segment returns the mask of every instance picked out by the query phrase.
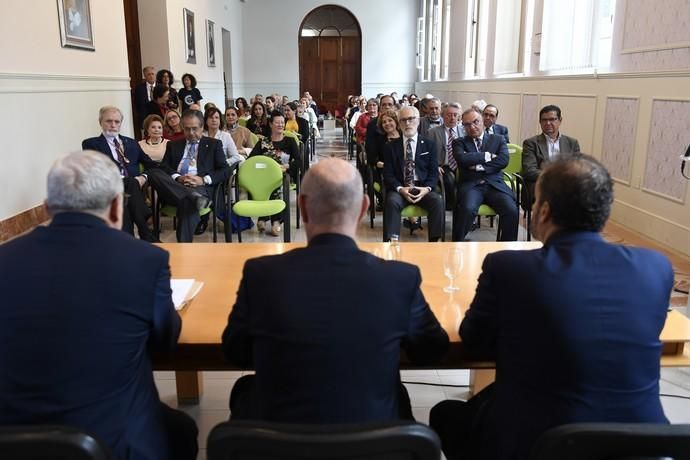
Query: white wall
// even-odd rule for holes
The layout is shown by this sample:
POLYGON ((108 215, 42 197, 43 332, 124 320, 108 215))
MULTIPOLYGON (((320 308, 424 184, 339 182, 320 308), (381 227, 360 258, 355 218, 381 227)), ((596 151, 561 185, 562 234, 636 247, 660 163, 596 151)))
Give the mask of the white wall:
MULTIPOLYGON (((222 39, 221 27, 230 31, 232 40, 232 56, 233 84, 242 80, 243 64, 243 16, 247 5, 236 0, 166 0, 166 14, 169 52, 167 56, 169 68, 177 80, 175 87, 181 88, 181 76, 185 73, 191 73, 196 77, 199 89, 204 99, 202 103, 213 102, 221 108, 225 106, 224 95, 222 39), (197 58, 196 64, 186 63, 183 15, 183 8, 187 8, 194 13, 197 58), (215 23, 215 45, 216 67, 208 67, 207 50, 206 23, 207 18, 215 23)), ((229 98, 236 92, 236 88, 228 88, 229 98)), ((142 61, 143 59, 143 49, 146 45, 142 41, 142 61)))
MULTIPOLYGON (((147 0, 137 2, 139 21, 139 32, 140 36, 142 68, 145 66, 153 66, 157 71, 165 68, 170 70, 170 52, 168 28, 167 7, 166 0, 147 0)), ((178 87, 180 82, 175 82, 173 86, 178 87)), ((179 77, 173 72, 173 76, 179 77)))
POLYGON ((336 1, 300 0, 250 0, 245 4, 244 45, 244 65, 242 95, 249 97, 257 93, 268 94, 275 92, 294 98, 299 94, 299 57, 298 40, 299 28, 305 16, 315 8, 329 4, 343 6, 358 19, 362 33, 362 92, 367 96, 374 96, 379 92, 397 91, 401 94, 410 91, 416 78, 414 55, 415 51, 416 19, 418 8, 418 0, 358 0, 336 1))
POLYGON ((25 0, 13 4, 11 14, 0 15, 0 61, 2 65, 0 76, 0 124, 5 134, 6 146, 0 150, 0 164, 4 165, 2 176, 3 188, 6 192, 0 202, 0 220, 10 217, 40 204, 45 198, 45 177, 50 166, 57 156, 80 148, 82 139, 98 134, 100 130, 97 120, 99 107, 108 103, 122 107, 126 119, 131 120, 129 81, 123 7, 122 1, 95 0, 91 2, 95 52, 61 47, 56 2, 43 0, 25 0))

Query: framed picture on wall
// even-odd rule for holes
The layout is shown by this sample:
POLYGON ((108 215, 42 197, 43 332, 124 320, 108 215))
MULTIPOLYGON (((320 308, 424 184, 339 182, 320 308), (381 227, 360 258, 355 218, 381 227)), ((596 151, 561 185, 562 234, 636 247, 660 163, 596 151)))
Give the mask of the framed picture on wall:
POLYGON ((194 13, 186 8, 183 8, 184 24, 185 44, 185 48, 186 62, 189 63, 196 64, 195 36, 194 19, 194 13))
POLYGON ((208 67, 215 67, 216 63, 215 54, 215 43, 214 26, 214 22, 207 19, 206 22, 207 42, 208 58, 208 67))
POLYGON ((57 0, 60 32, 62 47, 71 47, 95 51, 93 36, 90 6, 90 0, 57 0))

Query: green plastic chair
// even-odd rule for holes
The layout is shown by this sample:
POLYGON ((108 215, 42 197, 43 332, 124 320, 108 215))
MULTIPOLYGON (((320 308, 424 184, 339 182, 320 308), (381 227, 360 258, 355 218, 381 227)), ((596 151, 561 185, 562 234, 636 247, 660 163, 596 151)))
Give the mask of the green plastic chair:
MULTIPOLYGON (((414 205, 407 205, 401 211, 401 218, 405 218, 416 217, 420 218, 428 216, 428 212, 420 206, 414 205)), ((442 179, 439 176, 438 187, 441 195, 443 208, 445 210, 446 199, 445 190, 442 179)), ((441 241, 445 241, 446 226, 445 217, 445 211, 444 212, 442 226, 441 241)), ((383 209, 385 215, 385 201, 387 192, 384 184, 380 184, 384 201, 383 209)), ((387 231, 385 224, 386 220, 384 214, 383 219, 384 228, 383 229, 383 237, 385 238, 387 231)))
MULTIPOLYGON (((519 197, 519 185, 517 176, 515 175, 520 173, 522 168, 522 147, 515 144, 507 144, 509 155, 509 160, 508 164, 503 170, 505 183, 509 186, 514 193, 516 197, 519 197)), ((490 226, 493 227, 493 220, 497 215, 496 211, 488 205, 482 203, 477 212, 478 218, 485 217, 490 217, 490 226)), ((501 233, 497 232, 497 240, 498 242, 501 233)))
MULTIPOLYGON (((240 189, 246 190, 251 198, 238 201, 231 206, 235 215, 255 218, 283 213, 284 227, 284 242, 290 242, 289 174, 284 173, 276 161, 269 157, 261 155, 257 155, 248 159, 241 164, 237 173, 235 197, 240 197, 240 189), (282 185, 283 189, 283 199, 270 199, 271 193, 282 185)), ((241 233, 238 228, 238 241, 242 242, 241 233)))
POLYGON ((247 119, 240 117, 238 120, 238 125, 245 127, 246 127, 247 119))
POLYGON ((259 141, 259 140, 258 136, 254 133, 250 132, 250 142, 252 147, 254 147, 259 141))

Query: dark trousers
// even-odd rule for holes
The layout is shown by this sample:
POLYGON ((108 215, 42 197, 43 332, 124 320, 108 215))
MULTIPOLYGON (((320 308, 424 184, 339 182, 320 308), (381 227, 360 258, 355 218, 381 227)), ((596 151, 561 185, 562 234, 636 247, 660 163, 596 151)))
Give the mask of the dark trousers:
POLYGON ((500 241, 517 241, 519 213, 515 199, 511 194, 497 189, 487 183, 459 189, 457 196, 457 200, 453 224, 453 241, 462 241, 470 230, 475 219, 479 208, 481 204, 486 204, 493 208, 499 216, 499 225, 498 229, 500 241))
POLYGON ((444 454, 448 460, 473 460, 479 457, 485 415, 493 392, 493 385, 490 385, 466 402, 457 400, 446 400, 439 403, 430 410, 429 425, 439 436, 444 454))
POLYGON ((127 204, 123 213, 123 223, 122 230, 130 234, 134 235, 134 224, 136 224, 140 238, 149 241, 153 241, 153 235, 147 224, 146 220, 150 214, 150 209, 147 207, 144 195, 137 180, 132 177, 123 177, 124 192, 127 196, 127 204))
MULTIPOLYGON (((255 379, 255 375, 246 375, 237 380, 233 387, 230 395, 229 406, 231 413, 230 420, 256 419, 252 406, 252 392, 254 391, 255 379)), ((404 385, 400 382, 398 390, 398 396, 399 418, 402 420, 408 420, 415 421, 412 411, 409 395, 404 385)))
POLYGON ((198 452, 198 429, 194 420, 185 412, 171 408, 161 402, 161 413, 168 444, 171 454, 171 460, 196 460, 198 452))
MULTIPOLYGON (((441 239, 443 231, 443 221, 445 212, 442 197, 437 193, 432 191, 426 194, 416 205, 424 209, 428 212, 428 240, 431 242, 441 239)), ((394 190, 387 192, 384 211, 384 228, 383 241, 390 241, 390 235, 400 235, 401 225, 401 212, 404 207, 412 204, 405 199, 399 192, 394 190)))
POLYGON ((451 170, 450 166, 446 165, 441 166, 443 173, 441 177, 444 186, 446 198, 446 210, 452 211, 455 205, 456 195, 455 175, 455 171, 451 170))
POLYGON ((152 169, 147 173, 151 184, 158 194, 160 198, 164 203, 172 205, 177 208, 176 214, 177 220, 176 236, 178 242, 192 242, 195 229, 201 219, 196 204, 197 193, 210 198, 212 195, 212 188, 207 186, 189 188, 172 179, 172 177, 161 169, 152 169))

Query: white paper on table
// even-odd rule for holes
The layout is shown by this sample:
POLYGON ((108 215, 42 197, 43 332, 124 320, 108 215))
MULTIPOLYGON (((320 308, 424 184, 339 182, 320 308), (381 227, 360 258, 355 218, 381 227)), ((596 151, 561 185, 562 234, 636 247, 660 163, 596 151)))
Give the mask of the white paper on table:
POLYGON ((172 298, 176 310, 180 310, 191 300, 196 296, 204 284, 193 279, 171 279, 172 298))

